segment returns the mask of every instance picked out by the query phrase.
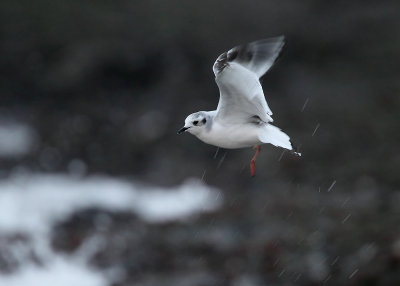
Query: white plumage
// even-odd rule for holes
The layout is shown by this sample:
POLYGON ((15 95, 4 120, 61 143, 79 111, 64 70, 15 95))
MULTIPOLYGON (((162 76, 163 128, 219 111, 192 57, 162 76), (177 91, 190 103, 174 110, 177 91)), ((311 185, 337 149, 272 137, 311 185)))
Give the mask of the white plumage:
MULTIPOLYGON (((196 136, 205 143, 228 149, 242 148, 255 146, 258 150, 252 161, 252 175, 254 175, 254 161, 260 149, 258 145, 267 143, 293 151, 289 136, 275 126, 271 125, 273 114, 266 101, 259 78, 267 72, 276 60, 284 44, 284 37, 282 36, 258 41, 235 47, 219 56, 213 66, 216 82, 220 91, 219 103, 215 111, 202 111, 191 114, 186 118, 184 127, 178 133, 186 131, 196 136)), ((300 153, 293 152, 299 156, 300 153)))

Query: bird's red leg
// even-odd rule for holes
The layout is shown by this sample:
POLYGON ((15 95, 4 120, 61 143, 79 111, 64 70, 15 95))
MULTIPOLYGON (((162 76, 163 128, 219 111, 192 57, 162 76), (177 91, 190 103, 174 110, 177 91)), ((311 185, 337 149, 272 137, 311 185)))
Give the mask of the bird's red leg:
POLYGON ((261 150, 261 149, 259 145, 257 145, 252 148, 256 150, 256 152, 252 159, 251 160, 250 164, 251 176, 254 177, 255 175, 255 161, 257 157, 261 150))

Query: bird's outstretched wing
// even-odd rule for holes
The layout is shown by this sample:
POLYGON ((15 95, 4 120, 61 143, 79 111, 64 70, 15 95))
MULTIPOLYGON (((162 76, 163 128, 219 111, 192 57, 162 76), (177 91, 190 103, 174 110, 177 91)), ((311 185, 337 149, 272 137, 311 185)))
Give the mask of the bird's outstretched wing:
POLYGON ((264 94, 259 79, 273 64, 277 58, 284 44, 284 36, 266 39, 235 47, 227 52, 220 55, 214 64, 213 69, 220 92, 220 98, 217 109, 216 119, 221 121, 228 120, 233 123, 250 122, 255 119, 267 122, 273 122, 271 117, 272 113, 265 99, 264 94))
POLYGON ((213 67, 214 74, 217 75, 222 72, 229 63, 234 62, 239 64, 256 74, 259 78, 267 72, 277 59, 284 44, 284 36, 280 36, 271 38, 260 40, 235 47, 219 56, 213 67))

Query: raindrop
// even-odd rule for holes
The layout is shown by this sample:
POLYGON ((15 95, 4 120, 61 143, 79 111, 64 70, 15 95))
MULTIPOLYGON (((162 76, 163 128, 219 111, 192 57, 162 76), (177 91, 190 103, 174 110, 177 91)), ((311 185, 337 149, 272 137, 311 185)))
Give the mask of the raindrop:
POLYGON ((285 273, 286 269, 283 269, 278 276, 279 277, 280 277, 285 273))
POLYGON ((203 172, 201 179, 201 181, 205 182, 204 181, 204 180, 206 173, 206 168, 203 172))
POLYGON ((315 128, 312 134, 313 137, 320 126, 320 123, 318 123, 315 128))
POLYGON ((277 266, 280 260, 278 257, 273 264, 274 267, 277 266))
POLYGON ((352 279, 354 276, 359 270, 358 267, 356 270, 351 273, 348 279, 352 279))
POLYGON ((305 109, 309 101, 309 96, 305 101, 301 109, 301 111, 302 113, 305 109))
POLYGON ((294 281, 295 282, 299 280, 302 275, 303 274, 299 273, 294 281))
POLYGON ((281 161, 282 158, 286 151, 287 150, 283 150, 279 158, 278 157, 278 162, 281 161))
POLYGON ((342 224, 344 223, 351 217, 351 213, 349 214, 343 219, 342 224))
POLYGON ((334 180, 330 186, 327 191, 330 192, 336 183, 336 180, 334 180))
POLYGON ((339 261, 340 256, 337 256, 333 261, 331 264, 331 266, 332 266, 337 263, 338 259, 339 261))
POLYGON ((221 159, 218 164, 217 169, 219 169, 224 161, 227 154, 227 152, 225 152, 225 153, 221 159))
POLYGON ((330 280, 331 276, 332 275, 328 275, 327 277, 323 282, 324 284, 328 282, 330 280))
POLYGON ((342 207, 346 206, 345 205, 346 203, 347 205, 347 203, 350 199, 350 197, 349 197, 342 203, 342 207))
POLYGON ((218 147, 216 150, 215 154, 214 155, 213 159, 216 159, 220 148, 218 147))

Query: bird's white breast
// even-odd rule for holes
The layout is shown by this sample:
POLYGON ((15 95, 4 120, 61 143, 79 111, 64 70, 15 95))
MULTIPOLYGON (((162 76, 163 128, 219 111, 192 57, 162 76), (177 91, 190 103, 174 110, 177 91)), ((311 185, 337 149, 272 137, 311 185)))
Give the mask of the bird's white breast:
POLYGON ((245 129, 243 124, 224 125, 217 122, 214 122, 210 130, 202 132, 196 135, 200 140, 206 143, 219 147, 228 149, 232 149, 250 147, 254 146, 261 143, 258 136, 259 126, 255 124, 246 124, 245 129))

